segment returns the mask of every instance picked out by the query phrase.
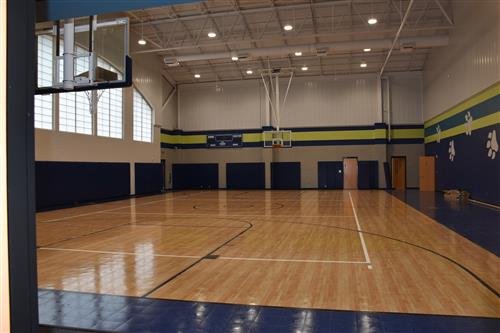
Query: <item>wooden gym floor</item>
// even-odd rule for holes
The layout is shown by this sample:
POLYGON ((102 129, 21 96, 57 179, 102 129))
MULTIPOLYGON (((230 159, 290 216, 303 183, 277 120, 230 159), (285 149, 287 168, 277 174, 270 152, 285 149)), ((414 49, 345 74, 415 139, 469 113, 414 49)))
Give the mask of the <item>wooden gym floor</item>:
POLYGON ((38 280, 39 288, 168 299, 326 309, 499 317, 500 309, 497 294, 500 262, 498 257, 433 220, 384 191, 186 191, 52 211, 37 214, 38 280))

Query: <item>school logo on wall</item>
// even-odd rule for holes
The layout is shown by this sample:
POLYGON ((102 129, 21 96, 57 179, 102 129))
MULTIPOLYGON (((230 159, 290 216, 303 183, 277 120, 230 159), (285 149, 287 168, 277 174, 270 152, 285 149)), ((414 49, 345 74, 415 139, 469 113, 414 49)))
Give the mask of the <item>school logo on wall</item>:
POLYGON ((449 151, 449 157, 450 161, 454 162, 454 158, 456 154, 456 152, 454 142, 454 140, 451 140, 449 144, 449 148, 448 153, 449 151))
POLYGON ((491 131, 493 132, 488 133, 488 139, 486 145, 486 147, 488 151, 488 157, 492 159, 492 160, 495 159, 497 153, 499 149, 499 147, 496 134, 496 130, 491 131))
POLYGON ((470 136, 472 132, 472 124, 473 120, 472 116, 470 112, 466 112, 468 113, 465 116, 465 134, 470 136))
POLYGON ((436 142, 439 143, 440 143, 441 137, 441 130, 439 125, 437 125, 436 128, 436 136, 437 134, 436 142))

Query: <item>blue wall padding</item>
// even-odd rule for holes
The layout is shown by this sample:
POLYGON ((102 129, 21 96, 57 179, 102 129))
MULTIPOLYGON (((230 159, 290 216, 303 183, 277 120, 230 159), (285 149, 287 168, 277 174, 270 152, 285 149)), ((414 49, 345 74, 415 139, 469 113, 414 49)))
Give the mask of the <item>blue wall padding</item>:
POLYGON ((463 134, 449 138, 441 139, 441 143, 433 142, 425 145, 425 151, 427 156, 436 156, 436 187, 438 190, 453 189, 463 189, 471 192, 471 198, 500 206, 500 151, 496 153, 494 160, 488 154, 487 143, 489 134, 496 130, 497 141, 500 139, 500 125, 497 124, 480 129, 473 130, 470 136, 463 134), (454 141, 455 154, 452 162, 450 156, 449 150, 451 141, 454 141))
POLYGON ((163 185, 162 167, 161 163, 135 163, 135 194, 139 195, 141 194, 158 193, 162 191, 163 185))
POLYGON ((378 168, 378 161, 358 161, 358 189, 377 189, 379 185, 378 168))
POLYGON ((265 163, 257 162, 259 163, 226 163, 226 187, 229 189, 265 189, 265 163))
POLYGON ((271 162, 271 188, 276 189, 301 189, 301 167, 300 162, 271 162))
POLYGON ((128 196, 130 193, 130 168, 129 163, 108 163, 86 162, 57 162, 39 161, 35 163, 36 187, 36 208, 39 210, 73 205, 82 203, 99 201, 128 196))
POLYGON ((209 164, 173 164, 172 168, 173 190, 189 189, 217 189, 219 181, 218 168, 218 163, 211 163, 209 164))
POLYGON ((343 161, 318 161, 318 189, 343 189, 343 161))

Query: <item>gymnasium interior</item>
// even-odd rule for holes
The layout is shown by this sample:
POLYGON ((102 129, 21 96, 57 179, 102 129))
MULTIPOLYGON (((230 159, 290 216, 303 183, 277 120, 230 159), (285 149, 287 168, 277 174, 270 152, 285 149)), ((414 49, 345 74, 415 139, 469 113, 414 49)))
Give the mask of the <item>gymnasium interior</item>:
POLYGON ((0 333, 125 332, 133 333, 264 332, 500 333, 500 158, 499 154, 500 116, 499 0, 49 0, 1 0, 0 11, 0 333))

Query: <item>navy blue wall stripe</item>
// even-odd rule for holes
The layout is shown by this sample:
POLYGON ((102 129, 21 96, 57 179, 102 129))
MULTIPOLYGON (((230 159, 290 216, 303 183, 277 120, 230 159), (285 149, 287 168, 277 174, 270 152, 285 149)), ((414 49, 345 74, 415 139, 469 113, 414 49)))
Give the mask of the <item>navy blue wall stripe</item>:
POLYGON ((36 183, 36 206, 37 210, 59 207, 104 200, 126 196, 130 195, 130 168, 129 163, 107 163, 85 162, 62 162, 38 161, 35 163, 36 183))
POLYGON ((469 111, 474 119, 478 119, 483 117, 494 113, 500 110, 500 95, 496 95, 496 96, 482 102, 470 108, 456 114, 444 120, 424 129, 425 136, 429 136, 437 133, 436 127, 438 124, 442 132, 443 131, 460 125, 464 125, 465 121, 465 116, 469 111))

